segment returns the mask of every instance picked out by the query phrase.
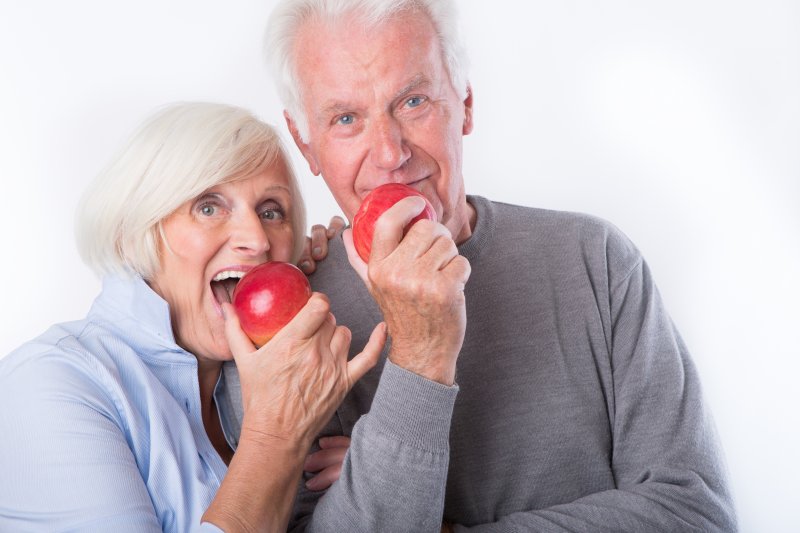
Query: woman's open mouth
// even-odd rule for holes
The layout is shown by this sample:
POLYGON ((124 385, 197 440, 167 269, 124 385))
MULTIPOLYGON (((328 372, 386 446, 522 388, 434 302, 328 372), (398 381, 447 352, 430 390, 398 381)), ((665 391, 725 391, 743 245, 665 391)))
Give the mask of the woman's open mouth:
POLYGON ((212 292, 217 301, 220 305, 224 302, 231 302, 234 290, 240 279, 244 276, 245 272, 240 270, 224 270, 215 275, 210 284, 212 292))

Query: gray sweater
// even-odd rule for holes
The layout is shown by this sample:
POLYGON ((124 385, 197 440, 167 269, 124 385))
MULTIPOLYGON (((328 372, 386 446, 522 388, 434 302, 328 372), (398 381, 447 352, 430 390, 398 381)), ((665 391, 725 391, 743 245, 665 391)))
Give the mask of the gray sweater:
MULTIPOLYGON (((340 479, 325 494, 300 489, 291 526, 298 531, 438 532, 443 520, 456 524, 456 531, 574 531, 579 532, 736 531, 736 520, 713 427, 689 353, 664 309, 646 263, 631 242, 609 223, 588 216, 515 206, 469 197, 478 214, 474 235, 458 248, 473 268, 466 290, 467 332, 457 366, 456 387, 444 387, 383 361, 355 386, 324 433, 353 436, 340 479)), ((380 317, 379 310, 349 265, 339 237, 311 279, 314 289, 329 294, 337 321, 353 331, 352 352, 359 352, 380 317)), ((236 375, 226 374, 235 392, 236 375)))

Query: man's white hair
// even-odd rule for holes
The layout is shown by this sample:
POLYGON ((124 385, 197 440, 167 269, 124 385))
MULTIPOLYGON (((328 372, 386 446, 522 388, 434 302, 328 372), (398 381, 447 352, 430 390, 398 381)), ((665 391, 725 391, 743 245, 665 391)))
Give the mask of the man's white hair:
POLYGON ((300 255, 305 237, 305 209, 289 158, 275 129, 241 108, 214 103, 180 103, 165 107, 140 126, 124 148, 86 190, 77 208, 75 231, 79 251, 85 263, 101 276, 111 273, 127 275, 136 274, 150 280, 160 267, 159 244, 164 238, 161 223, 181 205, 197 197, 213 186, 249 177, 282 161, 287 171, 292 200, 287 212, 295 233, 294 260, 300 255))
POLYGON ((304 141, 308 140, 308 119, 302 105, 302 91, 296 71, 295 38, 299 29, 310 19, 335 25, 336 20, 349 15, 356 15, 366 28, 374 28, 399 13, 411 11, 422 11, 428 15, 438 35, 444 63, 448 71, 453 87, 460 98, 467 98, 468 62, 466 51, 460 39, 457 10, 454 0, 284 0, 273 11, 268 22, 265 38, 265 50, 269 67, 274 78, 279 96, 286 110, 296 124, 300 136, 304 141))

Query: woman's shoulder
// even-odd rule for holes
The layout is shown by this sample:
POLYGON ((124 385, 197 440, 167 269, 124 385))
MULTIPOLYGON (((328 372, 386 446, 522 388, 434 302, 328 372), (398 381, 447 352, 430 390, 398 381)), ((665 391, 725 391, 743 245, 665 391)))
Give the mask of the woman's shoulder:
POLYGON ((54 325, 37 337, 27 342, 0 360, 0 396, 10 401, 9 395, 24 397, 28 401, 58 397, 67 401, 71 398, 108 397, 113 382, 108 377, 119 372, 120 359, 115 357, 111 348, 115 342, 113 336, 97 324, 84 320, 54 325))

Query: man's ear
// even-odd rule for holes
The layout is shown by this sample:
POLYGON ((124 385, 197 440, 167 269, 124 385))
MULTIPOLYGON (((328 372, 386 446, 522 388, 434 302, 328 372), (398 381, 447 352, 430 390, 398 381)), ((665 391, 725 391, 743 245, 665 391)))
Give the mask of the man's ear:
POLYGON ((473 120, 473 93, 471 85, 468 82, 467 87, 467 94, 464 100, 464 111, 465 115, 464 120, 464 124, 462 130, 462 135, 467 135, 471 133, 473 129, 474 125, 473 120))
POLYGON ((285 109, 283 114, 292 138, 306 160, 312 173, 317 177, 320 173, 319 166, 313 156, 312 152, 308 143, 304 142, 300 135, 295 121, 291 117, 285 109))

